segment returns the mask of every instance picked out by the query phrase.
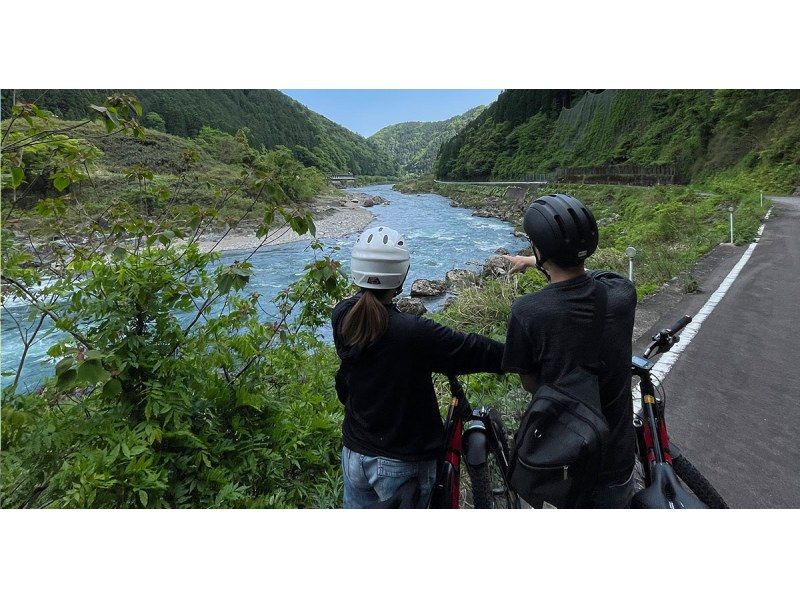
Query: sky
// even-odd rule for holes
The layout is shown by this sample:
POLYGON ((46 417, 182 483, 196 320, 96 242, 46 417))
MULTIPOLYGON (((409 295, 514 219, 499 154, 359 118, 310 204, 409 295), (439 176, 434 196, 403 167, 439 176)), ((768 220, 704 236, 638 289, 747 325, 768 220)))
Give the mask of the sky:
POLYGON ((368 137, 387 125, 410 121, 434 121, 445 120, 462 113, 478 105, 487 105, 496 99, 501 90, 455 90, 451 89, 427 90, 289 90, 282 91, 314 111, 345 127, 362 135, 368 137))

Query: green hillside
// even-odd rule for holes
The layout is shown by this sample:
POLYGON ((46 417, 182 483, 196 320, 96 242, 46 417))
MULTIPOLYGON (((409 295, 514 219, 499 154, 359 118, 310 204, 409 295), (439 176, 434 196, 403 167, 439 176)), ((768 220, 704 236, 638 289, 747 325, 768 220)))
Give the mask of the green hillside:
POLYGON ((732 169, 756 172, 778 187, 788 189, 798 184, 798 168, 800 164, 800 91, 790 90, 508 90, 461 132, 442 146, 435 165, 436 178, 467 180, 482 177, 510 177, 562 167, 630 164, 646 166, 673 165, 681 181, 702 179, 732 169))
MULTIPOLYGON (((326 172, 347 171, 357 174, 372 175, 396 175, 397 167, 393 160, 370 141, 314 112, 277 90, 130 90, 140 101, 144 110, 144 124, 149 127, 183 137, 195 137, 205 124, 231 134, 246 127, 248 136, 254 146, 269 149, 282 145, 290 148, 297 159, 309 166, 315 166, 326 172)), ((32 101, 66 119, 79 119, 84 117, 90 104, 100 104, 111 91, 105 90, 17 90, 17 96, 32 101)), ((4 109, 11 103, 6 101, 10 91, 3 91, 4 109)))
POLYGON ((484 110, 486 106, 478 106, 462 114, 443 121, 429 122, 404 122, 385 127, 369 138, 376 145, 395 160, 404 171, 412 173, 423 173, 430 172, 440 147, 445 142, 461 131, 464 127, 484 110))

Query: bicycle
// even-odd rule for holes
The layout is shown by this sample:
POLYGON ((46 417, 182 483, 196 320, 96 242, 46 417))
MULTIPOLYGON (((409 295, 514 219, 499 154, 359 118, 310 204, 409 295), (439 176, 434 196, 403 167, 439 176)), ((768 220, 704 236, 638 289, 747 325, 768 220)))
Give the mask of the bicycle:
POLYGON ((666 400, 663 391, 659 397, 650 372, 655 363, 649 360, 651 356, 667 352, 680 340, 678 333, 693 320, 687 314, 670 327, 662 330, 652 337, 652 342, 642 356, 632 356, 632 374, 640 379, 640 408, 635 411, 633 420, 637 441, 637 467, 641 468, 644 485, 633 497, 632 508, 728 508, 727 503, 706 478, 699 472, 670 439, 667 430, 665 415, 666 400), (684 489, 678 478, 688 486, 691 494, 684 489))
POLYGON ((511 488, 508 479, 510 456, 507 433, 498 412, 491 407, 483 406, 472 410, 461 383, 455 376, 448 375, 451 398, 444 424, 445 434, 445 447, 437 475, 437 480, 431 495, 429 508, 520 508, 519 499, 511 488), (466 464, 466 476, 462 475, 461 464, 462 457, 466 464))
POLYGON ((444 421, 444 448, 438 464, 436 481, 427 502, 421 505, 420 498, 419 480, 413 478, 404 483, 392 497, 376 504, 374 508, 520 508, 520 501, 508 483, 509 454, 508 437, 499 415, 493 408, 483 406, 473 410, 468 401, 463 388, 456 376, 448 375, 451 398, 444 421), (462 458, 467 465, 464 471, 461 466, 462 458))

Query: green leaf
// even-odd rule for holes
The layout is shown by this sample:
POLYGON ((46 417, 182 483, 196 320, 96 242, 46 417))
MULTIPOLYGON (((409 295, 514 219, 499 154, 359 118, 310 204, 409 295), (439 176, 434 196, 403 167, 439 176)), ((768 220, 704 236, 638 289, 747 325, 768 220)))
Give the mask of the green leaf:
POLYGON ((122 391, 122 386, 120 381, 116 378, 111 378, 104 384, 102 394, 107 397, 111 398, 120 395, 122 391))
POLYGON ((62 359, 56 365, 56 373, 57 377, 60 377, 68 370, 74 365, 75 361, 73 357, 69 356, 62 359))
POLYGON ((17 189, 24 178, 24 169, 20 167, 11 167, 12 181, 12 188, 17 189))
POLYGON ((99 360, 95 359, 86 359, 78 366, 77 373, 77 381, 87 383, 93 385, 98 383, 103 380, 107 379, 109 375, 105 370, 99 360))
POLYGON ((113 258, 118 261, 123 260, 127 256, 127 252, 125 248, 121 247, 115 247, 111 254, 113 258))
POLYGON ((53 184, 55 188, 59 191, 63 191, 70 185, 71 181, 70 177, 64 173, 59 173, 54 176, 53 180, 53 184))
POLYGON ((142 505, 142 506, 146 507, 148 502, 148 497, 147 493, 143 490, 139 490, 138 493, 139 498, 142 505))
POLYGON ((77 371, 74 369, 68 369, 58 376, 56 384, 57 388, 62 389, 70 387, 76 381, 77 375, 77 371))

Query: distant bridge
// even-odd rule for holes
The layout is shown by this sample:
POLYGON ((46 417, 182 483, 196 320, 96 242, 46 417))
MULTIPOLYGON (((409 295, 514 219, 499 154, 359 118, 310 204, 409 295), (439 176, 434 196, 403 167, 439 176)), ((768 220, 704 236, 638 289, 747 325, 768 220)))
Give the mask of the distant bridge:
POLYGON ((334 186, 341 187, 345 187, 355 185, 356 179, 355 175, 351 173, 337 173, 329 176, 329 180, 334 186))

